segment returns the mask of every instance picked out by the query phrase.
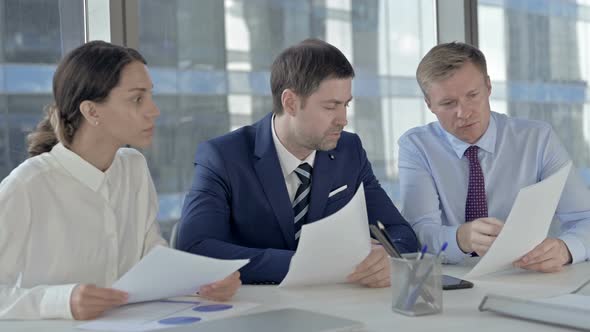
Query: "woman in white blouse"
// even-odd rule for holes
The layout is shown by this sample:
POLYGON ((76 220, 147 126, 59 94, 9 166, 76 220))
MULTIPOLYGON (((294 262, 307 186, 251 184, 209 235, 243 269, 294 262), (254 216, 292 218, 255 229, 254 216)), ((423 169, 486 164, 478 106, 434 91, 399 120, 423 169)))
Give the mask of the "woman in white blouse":
MULTIPOLYGON (((152 98, 152 83, 143 57, 132 49, 98 41, 85 44, 69 53, 60 63, 53 77, 54 104, 48 108, 47 116, 29 137, 29 158, 0 183, 0 319, 37 319, 42 318, 93 319, 109 308, 126 303, 127 293, 104 287, 110 285, 126 272, 156 245, 167 245, 161 236, 156 220, 158 201, 145 159, 140 152, 122 146, 146 147, 151 143, 156 119, 160 113, 152 98)), ((237 271, 227 278, 200 289, 200 295, 217 300, 229 299, 241 285, 237 271)))

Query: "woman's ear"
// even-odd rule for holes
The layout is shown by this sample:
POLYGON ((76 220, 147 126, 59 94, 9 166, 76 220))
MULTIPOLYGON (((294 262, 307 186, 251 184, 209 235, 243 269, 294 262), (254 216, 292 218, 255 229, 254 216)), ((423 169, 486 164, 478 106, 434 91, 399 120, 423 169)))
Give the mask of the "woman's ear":
POLYGON ((88 122, 90 125, 95 127, 99 125, 100 124, 98 111, 96 111, 95 104, 91 101, 86 100, 82 102, 81 102, 79 107, 80 111, 84 117, 88 122))

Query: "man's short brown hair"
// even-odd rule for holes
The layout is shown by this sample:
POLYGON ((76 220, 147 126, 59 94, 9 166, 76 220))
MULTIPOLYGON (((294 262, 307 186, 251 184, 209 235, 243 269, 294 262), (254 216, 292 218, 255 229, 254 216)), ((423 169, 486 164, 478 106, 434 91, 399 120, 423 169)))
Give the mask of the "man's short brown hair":
POLYGON ((419 63, 416 73, 416 77, 419 85, 425 97, 427 98, 427 91, 431 83, 444 80, 451 76, 466 63, 470 62, 478 68, 485 78, 488 77, 486 60, 484 54, 477 48, 469 44, 458 42, 438 44, 430 50, 419 63))
POLYGON ((271 68, 271 77, 270 81, 273 100, 273 112, 280 115, 283 111, 281 98, 284 90, 289 89, 293 90, 297 95, 304 98, 308 97, 317 90, 321 82, 326 79, 333 78, 341 79, 354 77, 355 74, 351 64, 340 50, 334 46, 328 43, 318 39, 307 39, 299 43, 284 50, 274 61, 271 68))

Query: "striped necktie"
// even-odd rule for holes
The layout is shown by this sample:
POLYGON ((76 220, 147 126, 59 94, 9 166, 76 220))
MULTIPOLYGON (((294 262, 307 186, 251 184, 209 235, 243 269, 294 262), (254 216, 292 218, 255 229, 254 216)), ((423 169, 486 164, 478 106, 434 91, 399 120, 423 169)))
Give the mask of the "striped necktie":
POLYGON ((310 199, 311 181, 311 177, 312 167, 307 163, 301 163, 294 171, 301 182, 298 188, 292 205, 294 213, 295 239, 298 240, 300 236, 302 225, 306 222, 310 199))

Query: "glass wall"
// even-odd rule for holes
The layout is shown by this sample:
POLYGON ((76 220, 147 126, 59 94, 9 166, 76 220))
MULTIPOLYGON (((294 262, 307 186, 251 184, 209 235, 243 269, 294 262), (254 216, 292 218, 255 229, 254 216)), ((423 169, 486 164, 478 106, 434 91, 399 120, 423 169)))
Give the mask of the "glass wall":
POLYGON ((272 110, 269 82, 271 63, 281 50, 309 37, 321 38, 340 48, 353 64, 357 73, 353 86, 354 101, 349 110, 349 130, 359 134, 378 178, 395 201, 398 196, 397 161, 397 139, 408 129, 434 119, 423 103, 414 75, 419 60, 435 43, 435 20, 434 1, 342 0, 304 0, 298 1, 276 0, 141 0, 140 5, 140 50, 147 58, 155 85, 156 100, 162 111, 153 148, 145 151, 160 198, 160 220, 165 231, 179 218, 184 194, 190 186, 193 173, 193 158, 198 143, 256 121, 272 110))
POLYGON ((518 117, 543 120, 551 124, 566 147, 585 180, 590 186, 590 90, 587 85, 590 78, 590 1, 574 0, 479 0, 478 5, 479 39, 480 47, 487 57, 489 73, 492 80, 492 110, 518 117))
MULTIPOLYGON (((435 0, 393 1, 381 0, 140 0, 139 5, 139 49, 147 58, 156 88, 156 100, 162 111, 153 147, 145 151, 159 194, 161 209, 159 216, 164 232, 179 218, 183 197, 192 180, 194 153, 198 143, 256 121, 271 110, 268 67, 281 50, 308 37, 321 38, 339 47, 353 63, 357 73, 353 86, 354 101, 349 110, 349 130, 360 134, 377 176, 394 201, 398 201, 397 156, 397 140, 407 129, 436 120, 425 106, 414 78, 414 72, 419 60, 435 43, 435 0)), ((520 117, 544 120, 552 124, 588 183, 590 176, 590 0, 478 0, 479 43, 487 58, 493 85, 492 108, 496 111, 520 117)), ((43 107, 51 101, 51 80, 57 61, 67 51, 84 42, 84 2, 77 0, 2 0, 0 4, 0 180, 26 158, 25 138, 41 117, 43 107)))
POLYGON ((83 43, 84 39, 83 2, 76 0, 2 0, 0 4, 0 180, 9 174, 11 170, 27 158, 25 138, 41 118, 43 107, 51 102, 51 80, 57 62, 65 52, 83 43))
MULTIPOLYGON (((403 1, 373 0, 304 0, 298 1, 276 0, 140 0, 139 5, 139 49, 147 58, 155 86, 156 101, 162 110, 153 147, 144 151, 158 191, 161 209, 158 217, 165 235, 179 217, 185 192, 190 186, 193 173, 193 158, 198 143, 256 121, 270 111, 272 104, 269 85, 269 66, 281 50, 308 37, 321 38, 339 47, 352 62, 357 73, 353 86, 354 101, 349 110, 349 130, 358 133, 361 137, 376 174, 395 202, 398 198, 397 157, 397 139, 408 129, 434 119, 425 107, 414 77, 414 72, 419 60, 435 43, 435 0, 403 1)), ((76 0, 0 0, 0 180, 26 158, 25 138, 42 116, 42 108, 51 102, 51 79, 58 60, 69 50, 84 42, 84 2, 76 0)))

